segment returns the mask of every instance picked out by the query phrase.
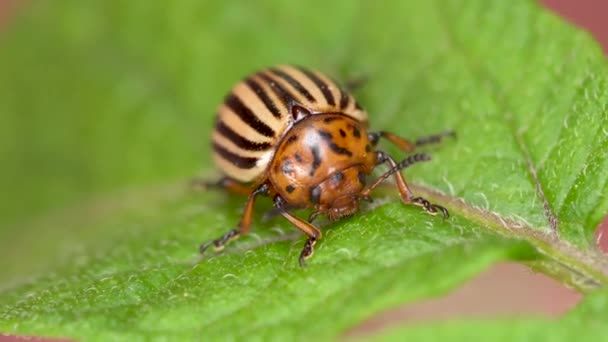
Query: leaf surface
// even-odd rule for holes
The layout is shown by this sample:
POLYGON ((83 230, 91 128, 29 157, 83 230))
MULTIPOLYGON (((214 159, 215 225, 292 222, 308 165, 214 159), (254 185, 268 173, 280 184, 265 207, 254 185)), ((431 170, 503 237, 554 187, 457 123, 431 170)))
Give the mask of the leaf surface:
MULTIPOLYGON (((608 77, 606 61, 588 35, 575 31, 527 0, 499 3, 453 0, 429 2, 392 1, 383 7, 363 2, 211 2, 183 1, 175 4, 98 1, 37 2, 26 5, 0 40, 0 110, 4 124, 0 128, 0 150, 6 158, 0 183, 9 195, 0 200, 0 331, 91 340, 161 338, 214 339, 312 337, 333 338, 381 310, 445 293, 499 260, 521 260, 587 293, 608 282, 608 259, 595 251, 591 235, 608 208, 608 77), (244 199, 217 193, 191 193, 185 188, 189 178, 198 173, 210 178, 219 176, 211 164, 209 141, 215 108, 232 84, 257 68, 281 63, 295 63, 319 69, 341 80, 364 75, 371 80, 355 94, 370 113, 372 128, 389 130, 412 139, 452 128, 459 137, 429 150, 434 160, 403 172, 417 193, 447 207, 453 215, 447 222, 400 203, 390 185, 378 193, 377 202, 353 218, 324 226, 324 236, 305 270, 296 264, 304 239, 279 218, 262 223, 261 214, 270 208, 268 201, 259 204, 253 236, 236 241, 221 255, 198 260, 196 252, 199 243, 216 237, 236 225, 244 199)), ((435 332, 466 334, 477 326, 498 334, 506 325, 505 321, 453 323, 435 332)), ((433 326, 406 330, 405 334, 433 333, 433 326)), ((381 146, 401 160, 404 155, 386 143, 381 146)), ((536 322, 515 324, 537 328, 536 322)))

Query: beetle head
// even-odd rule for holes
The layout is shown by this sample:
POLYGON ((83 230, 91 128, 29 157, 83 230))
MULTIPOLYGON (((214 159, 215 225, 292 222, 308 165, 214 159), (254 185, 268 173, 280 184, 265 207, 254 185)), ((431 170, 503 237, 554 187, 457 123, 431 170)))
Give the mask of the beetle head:
POLYGON ((328 178, 313 189, 313 201, 318 204, 316 207, 318 213, 325 213, 331 221, 351 216, 359 210, 360 194, 365 185, 364 173, 356 165, 333 173, 328 178))

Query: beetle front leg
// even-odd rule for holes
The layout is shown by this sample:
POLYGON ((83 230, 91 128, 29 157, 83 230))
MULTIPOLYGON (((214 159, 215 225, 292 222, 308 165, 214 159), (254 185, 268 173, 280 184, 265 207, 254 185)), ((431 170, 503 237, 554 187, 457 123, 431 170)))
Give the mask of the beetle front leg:
POLYGON ((431 203, 427 200, 421 197, 414 197, 403 176, 400 171, 409 166, 418 162, 431 160, 429 156, 425 154, 415 154, 410 156, 398 164, 391 156, 381 151, 377 151, 377 164, 388 162, 391 167, 392 168, 382 175, 369 187, 361 192, 361 198, 368 198, 371 192, 386 179, 392 175, 394 175, 396 184, 401 198, 403 202, 420 206, 428 213, 432 215, 435 215, 440 212, 443 214, 444 218, 448 218, 449 214, 448 210, 442 206, 431 203))
MULTIPOLYGON (((299 263, 301 267, 306 266, 305 260, 311 257, 314 253, 314 246, 319 239, 321 238, 322 234, 320 230, 319 230, 311 224, 301 219, 286 211, 282 211, 281 213, 283 217, 287 219, 291 223, 298 229, 306 234, 308 237, 300 254, 299 259, 299 263)), ((278 208, 282 208, 283 204, 283 200, 278 195, 275 200, 275 204, 278 208)))

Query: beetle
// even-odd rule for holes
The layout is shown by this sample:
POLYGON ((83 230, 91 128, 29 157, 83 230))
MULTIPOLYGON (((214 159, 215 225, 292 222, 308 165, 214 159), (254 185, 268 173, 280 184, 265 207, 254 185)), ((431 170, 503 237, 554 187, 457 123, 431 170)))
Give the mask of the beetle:
POLYGON ((380 139, 384 138, 406 152, 412 152, 420 145, 439 142, 444 136, 455 135, 450 131, 430 136, 413 142, 386 131, 368 131, 368 114, 347 90, 320 72, 293 65, 281 65, 256 71, 235 85, 218 109, 212 136, 213 159, 224 175, 219 181, 205 183, 209 187, 222 189, 247 196, 242 217, 236 228, 215 239, 201 245, 199 253, 203 253, 212 245, 216 251, 222 250, 227 243, 250 231, 255 202, 258 196, 271 197, 275 210, 308 237, 298 259, 301 266, 305 265, 305 260, 313 255, 314 246, 323 234, 312 223, 317 216, 324 214, 333 221, 351 216, 358 211, 362 200, 371 201, 370 193, 384 180, 393 175, 402 202, 420 206, 429 214, 441 213, 445 218, 449 217, 448 209, 413 194, 400 171, 411 164, 431 159, 427 154, 420 153, 411 155, 399 163, 387 153, 377 148, 380 139), (367 179, 380 164, 388 164, 391 168, 367 187, 367 179), (295 209, 313 209, 307 221, 291 213, 295 209))

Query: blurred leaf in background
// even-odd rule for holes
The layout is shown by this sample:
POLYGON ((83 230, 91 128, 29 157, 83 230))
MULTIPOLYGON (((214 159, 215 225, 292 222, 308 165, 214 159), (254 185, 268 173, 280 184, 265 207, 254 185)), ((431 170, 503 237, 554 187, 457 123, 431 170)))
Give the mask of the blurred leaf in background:
MULTIPOLYGON (((0 151, 2 157, 0 227, 0 331, 91 340, 163 338, 214 339, 312 337, 332 338, 386 308, 444 294, 499 260, 521 260, 587 294, 608 283, 608 261, 592 246, 593 231, 608 208, 607 65, 592 39, 543 11, 532 1, 497 2, 456 0, 427 2, 389 1, 383 7, 357 1, 257 2, 182 1, 178 2, 66 1, 23 3, 8 29, 0 35, 0 151), (197 262, 196 246, 232 227, 238 220, 244 199, 217 194, 187 192, 187 181, 198 173, 210 178, 219 176, 209 158, 209 142, 215 108, 229 88, 243 76, 259 68, 280 63, 295 63, 322 70, 341 80, 367 74, 371 81, 356 95, 370 112, 372 127, 414 138, 449 128, 457 130, 459 138, 430 151, 434 160, 405 172, 417 191, 448 207, 454 216, 445 222, 402 204, 388 190, 374 207, 353 218, 329 225, 309 267, 301 269, 296 262, 303 239, 280 219, 263 224, 257 214, 253 236, 232 245, 224 254, 197 262)), ((563 320, 502 320, 437 323, 387 332, 387 338, 471 336, 471 330, 489 338, 504 338, 515 331, 523 337, 541 336, 558 326, 606 334, 597 321, 608 309, 606 292, 596 292, 563 320)), ((261 203, 258 214, 269 208, 269 202, 261 203)))

